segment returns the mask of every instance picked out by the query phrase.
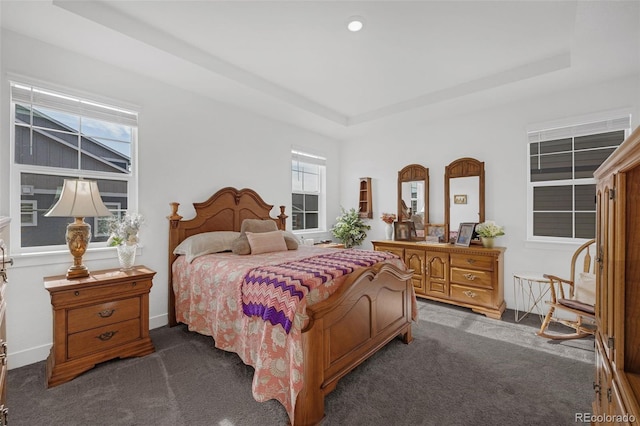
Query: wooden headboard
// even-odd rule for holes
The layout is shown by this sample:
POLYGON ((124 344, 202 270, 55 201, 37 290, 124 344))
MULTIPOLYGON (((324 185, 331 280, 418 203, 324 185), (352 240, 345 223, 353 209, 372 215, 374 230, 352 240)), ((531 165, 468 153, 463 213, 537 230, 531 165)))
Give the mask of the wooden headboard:
POLYGON ((172 210, 171 215, 167 217, 169 221, 168 277, 169 281, 169 300, 168 313, 170 326, 176 325, 175 312, 175 297, 172 285, 172 264, 178 256, 173 254, 174 249, 184 240, 190 236, 206 232, 221 231, 240 231, 243 219, 270 219, 275 221, 279 229, 285 230, 287 216, 284 212, 286 206, 280 206, 280 213, 275 219, 269 215, 274 205, 267 204, 254 190, 246 188, 238 190, 232 187, 227 187, 218 191, 207 200, 199 203, 193 203, 196 213, 194 218, 185 221, 178 213, 179 203, 175 202, 170 203, 172 210))

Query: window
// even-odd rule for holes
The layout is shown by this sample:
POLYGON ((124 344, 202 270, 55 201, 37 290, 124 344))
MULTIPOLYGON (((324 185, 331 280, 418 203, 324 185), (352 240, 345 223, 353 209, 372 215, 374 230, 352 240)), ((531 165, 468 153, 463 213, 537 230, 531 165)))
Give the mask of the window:
MULTIPOLYGON (((12 206, 19 206, 21 215, 20 232, 14 232, 17 236, 19 251, 45 251, 64 244, 64 237, 69 218, 44 217, 44 213, 57 201, 65 178, 83 178, 96 180, 104 202, 115 214, 130 207, 135 208, 136 171, 134 157, 137 138, 137 113, 55 91, 19 83, 11 82, 12 150, 12 186, 20 190, 12 192, 12 206)), ((93 242, 107 241, 108 235, 104 233, 105 220, 97 218, 93 220, 93 242)))
POLYGON ((623 141, 630 130, 630 118, 627 117, 567 127, 562 127, 529 132, 529 154, 528 195, 529 205, 528 234, 530 240, 580 240, 594 238, 596 228, 595 181, 593 173, 623 141))
POLYGON ((326 161, 324 157, 303 152, 296 150, 292 150, 292 160, 291 167, 292 175, 292 230, 324 230, 325 216, 325 165, 326 161))

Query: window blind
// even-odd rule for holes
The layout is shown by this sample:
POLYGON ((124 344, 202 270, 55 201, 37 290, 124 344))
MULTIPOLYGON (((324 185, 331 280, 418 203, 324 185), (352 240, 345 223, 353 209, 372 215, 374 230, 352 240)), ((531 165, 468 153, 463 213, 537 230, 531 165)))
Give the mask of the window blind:
POLYGON ((57 93, 47 89, 43 89, 15 82, 11 82, 11 97, 14 102, 30 104, 106 121, 129 126, 137 127, 138 121, 138 117, 137 113, 116 107, 97 103, 83 99, 57 93))

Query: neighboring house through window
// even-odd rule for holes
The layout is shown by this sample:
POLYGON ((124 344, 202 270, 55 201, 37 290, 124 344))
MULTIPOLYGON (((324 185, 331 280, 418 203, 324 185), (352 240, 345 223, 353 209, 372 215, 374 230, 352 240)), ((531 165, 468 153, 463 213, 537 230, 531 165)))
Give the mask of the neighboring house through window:
POLYGON ((323 231, 325 228, 325 179, 326 159, 322 156, 309 153, 293 148, 292 153, 291 172, 292 180, 292 231, 299 231, 310 230, 317 231, 323 231))
POLYGON ((544 127, 528 132, 529 145, 528 156, 529 162, 528 185, 528 239, 539 241, 569 241, 595 238, 596 225, 595 182, 593 173, 623 141, 630 131, 630 115, 618 116, 614 118, 585 122, 570 126, 544 127))
MULTIPOLYGON (((137 135, 137 113, 113 106, 51 90, 11 81, 12 153, 12 214, 21 214, 20 230, 16 236, 18 252, 46 251, 64 245, 65 229, 71 218, 42 216, 57 200, 65 178, 80 178, 97 181, 104 203, 118 216, 122 210, 136 207, 136 186, 137 173, 133 156, 136 151, 137 135)), ((93 242, 106 241, 105 219, 93 218, 93 242)))

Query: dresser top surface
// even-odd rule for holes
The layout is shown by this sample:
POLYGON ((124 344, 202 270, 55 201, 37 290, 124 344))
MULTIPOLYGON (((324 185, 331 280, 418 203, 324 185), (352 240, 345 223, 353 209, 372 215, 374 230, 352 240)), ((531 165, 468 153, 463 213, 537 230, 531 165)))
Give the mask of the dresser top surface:
POLYGON ((157 273, 143 265, 133 267, 131 270, 123 271, 118 268, 96 271, 91 272, 89 277, 74 279, 67 279, 65 275, 52 276, 44 278, 44 285, 47 290, 51 291, 80 287, 85 287, 94 285, 131 279, 138 279, 151 278, 157 273))

